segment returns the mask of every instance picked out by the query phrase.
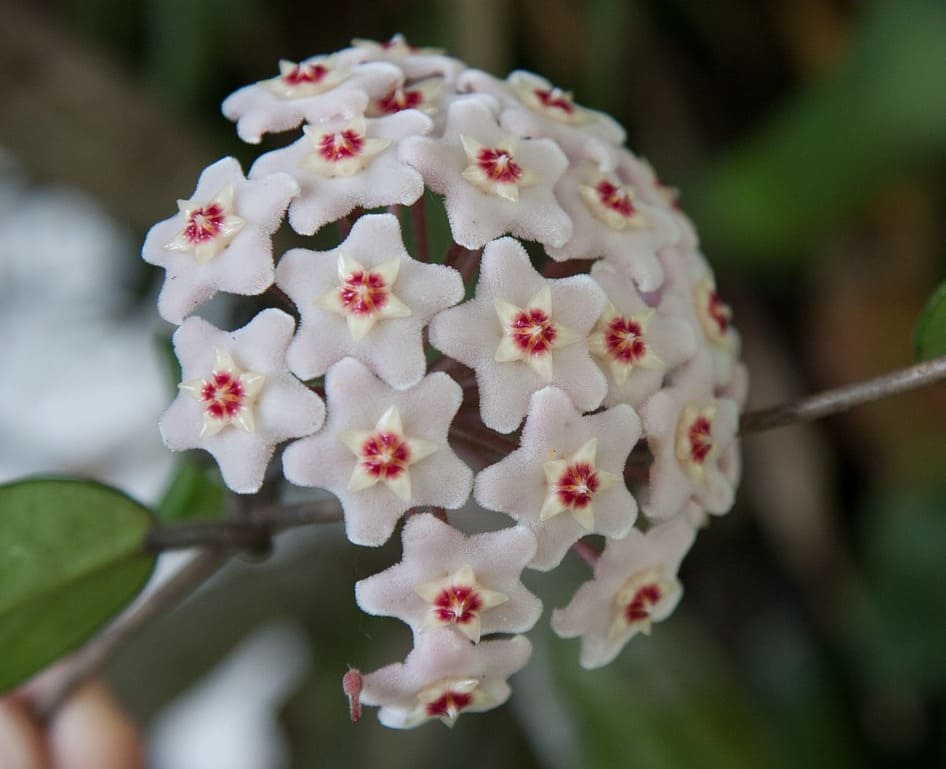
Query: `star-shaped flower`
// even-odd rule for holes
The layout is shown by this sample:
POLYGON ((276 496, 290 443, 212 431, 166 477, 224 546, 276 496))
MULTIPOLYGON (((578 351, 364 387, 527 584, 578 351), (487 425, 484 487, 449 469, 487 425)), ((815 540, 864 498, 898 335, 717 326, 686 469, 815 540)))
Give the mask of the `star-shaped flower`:
POLYGON ((249 324, 234 332, 221 331, 197 316, 187 319, 174 334, 174 349, 181 364, 183 380, 181 392, 161 418, 160 427, 164 442, 173 450, 201 448, 212 454, 218 463, 226 484, 237 493, 253 493, 259 490, 275 445, 287 439, 310 435, 322 426, 325 410, 322 400, 294 377, 285 366, 285 354, 294 329, 294 320, 281 310, 269 309, 258 314, 249 324))
POLYGON ((600 405, 607 388, 604 376, 591 359, 584 339, 600 315, 605 303, 604 294, 591 278, 583 275, 560 279, 545 279, 535 271, 523 246, 511 237, 489 243, 484 252, 475 297, 462 305, 441 312, 430 324, 430 341, 433 346, 475 370, 479 391, 481 415, 487 426, 502 433, 516 430, 526 413, 531 394, 547 384, 554 384, 566 392, 581 410, 589 412, 600 405))
POLYGON ((654 458, 644 510, 649 518, 662 519, 677 516, 691 498, 712 514, 723 514, 731 508, 734 500, 734 484, 723 468, 732 463, 734 454, 738 451, 736 436, 738 430, 739 412, 737 404, 732 400, 714 397, 711 361, 706 351, 701 351, 674 376, 673 385, 658 392, 647 401, 641 412, 649 446, 654 458))
POLYGON ((555 143, 545 139, 518 139, 500 129, 487 100, 476 95, 453 101, 449 108, 443 139, 420 137, 405 140, 401 146, 401 157, 420 171, 430 188, 443 195, 454 240, 468 249, 478 249, 492 239, 507 233, 555 246, 562 246, 572 234, 572 223, 553 195, 553 188, 567 167, 567 159, 555 143))
POLYGON ((324 57, 316 56, 297 63, 282 60, 279 64, 280 75, 239 89, 224 100, 222 110, 226 117, 237 122, 237 132, 242 140, 258 145, 263 133, 283 131, 294 128, 304 121, 314 124, 337 118, 349 119, 362 114, 371 99, 387 92, 404 80, 400 68, 384 63, 346 64, 334 56, 324 57))
POLYGON ((272 249, 272 237, 291 198, 298 193, 299 187, 291 176, 276 173, 253 181, 246 181, 238 161, 228 157, 218 161, 203 171, 191 199, 178 202, 179 214, 154 225, 149 232, 142 250, 143 260, 166 269, 166 278, 158 300, 159 313, 168 321, 178 324, 198 306, 211 298, 219 291, 247 295, 260 294, 272 284, 274 276, 272 249))
POLYGON ((567 607, 553 611, 552 628, 563 638, 581 637, 580 664, 588 670, 609 664, 637 633, 649 634, 652 623, 664 620, 671 614, 682 596, 682 587, 677 578, 680 563, 695 540, 695 528, 683 515, 650 529, 646 534, 634 529, 624 539, 608 541, 594 568, 594 578, 581 586, 567 607))
POLYGON ((400 516, 411 507, 425 505, 456 509, 467 501, 472 485, 472 472, 452 451, 447 442, 448 428, 462 401, 462 390, 448 375, 439 372, 426 377, 409 390, 395 391, 376 378, 361 362, 347 357, 329 369, 325 381, 329 418, 324 431, 290 445, 283 454, 285 475, 293 484, 326 488, 341 499, 348 539, 358 545, 379 546, 388 540, 400 516))
POLYGON ((436 313, 462 300, 464 288, 458 272, 442 265, 425 264, 411 258, 404 247, 399 222, 393 214, 364 215, 356 221, 344 243, 327 253, 294 248, 281 258, 275 280, 300 309, 300 328, 289 349, 288 358, 292 370, 305 380, 323 375, 330 365, 347 356, 357 357, 393 388, 403 389, 418 383, 427 369, 422 337, 423 328, 436 313))
POLYGON ((452 83, 465 68, 463 61, 444 55, 443 49, 424 47, 418 47, 411 44, 400 34, 396 34, 388 40, 381 42, 364 39, 353 39, 352 48, 340 53, 340 59, 347 62, 384 61, 398 66, 408 80, 416 80, 438 74, 452 83))
POLYGON ((691 325, 674 317, 664 301, 654 309, 645 303, 633 283, 608 265, 600 262, 592 266, 591 275, 606 293, 609 301, 588 341, 589 348, 608 378, 608 393, 604 401, 608 407, 622 402, 638 408, 661 387, 665 375, 693 356, 697 349, 697 341, 691 325))
POLYGON ((535 532, 538 542, 537 554, 530 565, 535 569, 548 570, 558 565, 569 548, 581 537, 594 532, 617 538, 625 536, 634 523, 638 506, 622 480, 628 455, 640 436, 640 421, 631 406, 621 405, 591 416, 581 416, 565 393, 549 386, 533 395, 519 448, 497 463, 481 471, 476 477, 474 496, 481 507, 506 513, 535 532))
POLYGON ((462 90, 488 94, 499 100, 501 107, 500 122, 504 129, 518 136, 547 137, 554 139, 570 157, 583 157, 589 142, 602 142, 609 146, 622 144, 626 135, 623 129, 610 115, 577 105, 571 93, 556 87, 544 78, 524 70, 513 71, 504 81, 480 70, 470 69, 462 73, 457 86, 462 90))
POLYGON ((312 235, 326 224, 347 215, 356 207, 373 208, 390 205, 414 203, 424 192, 423 180, 416 170, 397 158, 397 145, 401 140, 429 132, 432 125, 430 119, 416 110, 406 110, 383 118, 330 121, 307 127, 303 138, 289 146, 260 156, 250 170, 250 177, 255 178, 279 171, 289 172, 299 183, 302 192, 289 207, 289 221, 295 231, 304 235, 312 235))
POLYGON ((531 655, 531 643, 523 636, 471 644, 465 637, 445 629, 421 634, 415 640, 415 647, 403 663, 396 663, 364 676, 360 702, 366 705, 380 706, 379 719, 385 726, 396 728, 413 728, 427 721, 436 719, 451 727, 462 713, 489 710, 505 702, 511 694, 507 679, 525 666, 531 655))
POLYGON ((440 78, 430 78, 422 81, 396 86, 386 93, 372 100, 366 111, 367 117, 381 117, 409 109, 415 109, 427 115, 432 117, 440 111, 444 98, 444 81, 440 78))
POLYGON ((360 607, 369 614, 396 617, 410 625, 415 634, 428 633, 440 628, 454 628, 476 644, 483 634, 525 632, 532 628, 541 614, 542 602, 523 586, 520 579, 521 572, 535 554, 535 536, 525 527, 515 527, 468 536, 430 514, 410 516, 403 529, 403 557, 400 563, 356 584, 356 598, 360 607))
POLYGON ((549 255, 555 260, 603 258, 621 272, 635 280, 643 291, 654 291, 660 288, 664 278, 663 271, 658 255, 660 249, 675 242, 680 235, 669 213, 642 202, 633 186, 623 184, 612 174, 603 173, 588 162, 575 167, 563 176, 556 188, 557 198, 574 223, 574 235, 560 248, 547 248, 549 255))

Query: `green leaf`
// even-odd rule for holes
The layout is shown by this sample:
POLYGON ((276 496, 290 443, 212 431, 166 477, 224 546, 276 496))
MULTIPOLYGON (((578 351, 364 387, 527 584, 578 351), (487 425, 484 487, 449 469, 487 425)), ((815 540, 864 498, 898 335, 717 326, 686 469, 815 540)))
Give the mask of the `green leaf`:
POLYGON ((915 331, 914 342, 916 356, 918 360, 927 360, 941 356, 946 355, 946 282, 943 282, 930 298, 921 314, 915 331))
POLYGON ((212 519, 220 516, 223 511, 226 497, 226 491, 217 471, 205 468, 191 461, 185 460, 180 462, 175 473, 158 506, 157 515, 162 520, 212 519))
POLYGON ((96 632, 140 591, 152 571, 155 558, 143 550, 143 540, 153 521, 148 510, 120 492, 95 482, 65 479, 31 479, 0 486, 0 676, 0 691, 7 690, 74 649, 96 632))

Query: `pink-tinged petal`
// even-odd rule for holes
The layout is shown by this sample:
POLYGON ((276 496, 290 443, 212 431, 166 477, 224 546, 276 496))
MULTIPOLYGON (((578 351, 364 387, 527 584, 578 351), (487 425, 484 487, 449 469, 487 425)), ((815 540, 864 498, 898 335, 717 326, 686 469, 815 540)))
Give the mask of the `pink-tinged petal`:
POLYGON ((521 584, 520 573, 534 555, 536 546, 534 534, 523 526, 468 536, 429 514, 421 514, 410 517, 403 530, 403 557, 401 563, 356 584, 356 598, 360 607, 369 614, 397 617, 411 626, 415 634, 430 632, 442 627, 452 628, 474 641, 479 641, 480 634, 526 632, 534 625, 541 613, 542 603, 521 584), (467 567, 472 578, 454 585, 449 580, 467 567), (474 638, 467 630, 475 620, 479 626, 474 638), (499 594, 505 598, 489 600, 488 593, 499 594), (424 595, 428 587, 432 595, 424 595))
POLYGON ((500 432, 512 432, 520 424, 528 408, 529 397, 547 384, 554 384, 567 393, 581 410, 589 412, 600 405, 608 387, 605 378, 590 357, 585 339, 603 309, 605 296, 589 276, 576 276, 563 279, 546 279, 535 271, 523 246, 512 238, 503 238, 489 244, 484 251, 475 297, 462 305, 441 312, 430 324, 430 341, 433 346, 475 370, 480 392, 480 410, 485 425, 500 432), (513 331, 500 317, 507 305, 528 310, 547 288, 551 304, 550 321, 575 336, 572 344, 532 350, 535 356, 547 356, 550 361, 550 376, 521 360, 511 359, 500 346, 513 331))
POLYGON ((734 485, 720 470, 720 462, 733 448, 739 417, 738 407, 733 400, 714 397, 712 363, 708 351, 703 350, 674 376, 673 385, 656 394, 644 404, 641 413, 650 449, 654 459, 643 507, 645 513, 652 519, 665 519, 677 516, 691 499, 711 513, 720 514, 727 512, 733 503, 734 485))
POLYGON ((521 447, 499 462, 484 469, 476 477, 473 496, 482 507, 506 513, 535 532, 538 542, 537 554, 529 566, 541 570, 548 570, 558 565, 569 548, 585 534, 598 533, 613 537, 625 537, 634 522, 638 506, 623 482, 624 467, 631 450, 640 436, 640 421, 632 408, 624 404, 592 416, 583 416, 560 389, 548 387, 533 394, 521 440, 521 447), (588 449, 589 441, 595 444, 593 459, 586 467, 598 479, 606 474, 613 479, 598 486, 598 481, 578 499, 562 485, 568 473, 578 461, 576 454, 588 449), (549 468, 554 463, 563 463, 561 467, 549 468), (549 506, 557 496, 558 505, 549 506))
POLYGON ((283 456, 285 475, 294 484, 328 489, 342 501, 348 538, 355 544, 378 547, 389 538, 399 518, 411 507, 427 505, 456 509, 467 501, 472 485, 472 472, 454 453, 447 442, 448 428, 462 400, 461 388, 446 374, 438 373, 427 376, 411 389, 395 391, 378 379, 358 360, 346 358, 329 368, 325 382, 329 417, 324 431, 288 446, 283 456), (417 440, 434 444, 437 450, 405 461, 404 471, 390 478, 396 483, 374 482, 371 486, 357 481, 356 473, 368 456, 353 451, 376 431, 381 417, 393 407, 400 421, 399 442, 417 440), (399 495, 401 477, 409 477, 409 494, 406 499, 399 495))
POLYGON ((432 125, 430 119, 416 110, 407 110, 383 118, 366 120, 364 133, 353 151, 357 157, 358 147, 369 148, 372 141, 384 143, 371 150, 362 167, 345 168, 345 173, 329 177, 322 170, 314 170, 309 159, 326 151, 321 145, 325 136, 340 135, 352 130, 352 120, 326 122, 311 127, 306 136, 289 146, 260 156, 250 170, 250 177, 255 178, 277 172, 284 172, 294 177, 300 185, 301 193, 292 203, 289 210, 290 225, 300 234, 312 235, 326 224, 347 215, 357 207, 368 209, 397 204, 411 205, 423 194, 424 184, 420 174, 398 158, 398 145, 406 138, 427 133, 432 125))
POLYGON ((158 300, 159 312, 165 319, 178 324, 197 307, 220 291, 244 295, 259 295, 272 284, 274 276, 271 238, 291 199, 300 191, 296 182, 287 174, 275 174, 259 180, 246 181, 239 164, 234 158, 224 158, 205 169, 190 200, 181 202, 182 210, 176 215, 153 226, 149 232, 142 250, 144 260, 166 269, 166 279, 158 300), (233 221, 238 222, 234 228, 228 225, 233 221))
POLYGON ((445 204, 454 240, 465 248, 478 249, 489 241, 506 233, 551 245, 563 245, 572 234, 572 222, 555 199, 553 188, 567 167, 568 160, 555 143, 546 139, 516 139, 500 129, 489 103, 479 96, 456 99, 450 106, 443 138, 419 137, 405 140, 400 147, 401 157, 420 172, 429 187, 445 197, 445 204), (497 167, 497 157, 504 162, 497 167))
POLYGON ((645 535, 635 529, 622 540, 609 540, 595 567, 594 578, 581 586, 568 606, 553 612, 552 627, 563 638, 581 637, 581 665, 589 669, 603 666, 612 661, 629 641, 640 632, 648 633, 652 622, 661 621, 670 615, 682 596, 682 589, 676 577, 681 561, 695 540, 695 528, 686 517, 682 516, 653 527, 645 535))
POLYGON ((296 248, 282 256, 275 281, 298 306, 301 318, 300 327, 289 348, 288 359, 292 370, 303 379, 322 376, 332 364, 349 355, 360 360, 389 385, 398 389, 410 387, 420 382, 426 368, 422 331, 435 314, 461 300, 463 296, 463 284, 459 274, 450 267, 422 263, 410 257, 403 244, 399 221, 391 214, 379 214, 359 217, 343 244, 330 251, 320 253, 296 248), (344 296, 357 298, 362 282, 370 280, 375 287, 371 306, 355 303, 343 304, 341 299, 329 308, 326 298, 344 296), (354 282, 351 275, 342 281, 339 272, 340 258, 360 268, 354 282), (367 319, 371 324, 357 340, 352 332, 352 320, 367 319), (393 282, 382 274, 384 265, 398 267, 393 282), (398 313, 386 313, 395 300, 399 303, 398 313))
POLYGON ((523 636, 472 644, 465 638, 448 630, 440 630, 419 635, 413 650, 403 663, 396 663, 364 676, 361 700, 364 705, 380 706, 379 719, 384 725, 395 728, 412 728, 433 719, 439 719, 451 726, 459 714, 489 710, 505 702, 511 692, 506 680, 525 666, 531 655, 531 643, 523 636), (454 703, 443 702, 451 692, 469 697, 456 696, 454 703), (444 704, 455 704, 454 712, 445 713, 444 704))
POLYGON ((324 402, 288 372, 283 358, 294 328, 294 319, 280 311, 271 309, 260 313, 246 326, 233 332, 221 331, 199 318, 189 318, 174 335, 175 351, 181 363, 183 383, 179 395, 162 417, 160 427, 165 443, 173 450, 200 448, 212 454, 219 464, 224 480, 237 493, 252 493, 259 490, 268 463, 278 443, 313 433, 321 427, 325 414, 324 402), (240 385, 227 390, 224 401, 212 384, 214 372, 219 369, 221 360, 230 360, 244 376, 240 385), (221 412, 221 406, 233 405, 230 413, 221 412))
POLYGON ((263 133, 291 130, 303 122, 318 123, 337 118, 349 119, 364 112, 372 95, 385 92, 402 80, 403 75, 397 67, 384 63, 370 63, 349 68, 327 57, 316 57, 299 64, 320 66, 344 74, 341 78, 333 78, 334 85, 321 92, 311 93, 312 88, 301 82, 295 97, 288 93, 277 93, 272 86, 275 79, 243 87, 226 98, 221 108, 225 116, 237 122, 237 133, 246 143, 259 144, 263 133))
POLYGON ((352 40, 352 48, 339 52, 338 57, 342 63, 351 64, 373 61, 382 61, 396 65, 403 71, 405 78, 412 81, 436 75, 442 76, 448 83, 453 83, 466 66, 462 61, 445 55, 441 49, 415 46, 407 42, 403 35, 398 34, 383 42, 361 39, 352 40))

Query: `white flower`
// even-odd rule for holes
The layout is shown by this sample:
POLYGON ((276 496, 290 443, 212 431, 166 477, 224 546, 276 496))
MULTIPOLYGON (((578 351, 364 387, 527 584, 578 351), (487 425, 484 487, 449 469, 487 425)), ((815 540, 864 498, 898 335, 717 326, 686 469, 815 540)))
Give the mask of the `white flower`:
POLYGON ((159 313, 168 321, 178 324, 198 306, 211 298, 219 291, 247 295, 261 294, 273 283, 272 237, 290 200, 300 191, 296 182, 287 174, 274 174, 252 181, 246 181, 238 161, 230 157, 221 159, 203 171, 191 199, 178 201, 179 214, 152 226, 142 250, 144 260, 166 269, 166 278, 158 300, 159 313))
POLYGON ((419 382, 426 367, 422 336, 423 328, 437 312, 459 302, 463 296, 463 283, 458 273, 450 267, 423 263, 412 259, 404 249, 399 220, 389 213, 359 217, 343 244, 328 252, 315 252, 302 249, 291 250, 281 258, 275 281, 300 309, 300 328, 289 348, 288 357, 291 369, 304 380, 323 375, 330 365, 347 356, 357 357, 393 388, 403 389, 419 382))
POLYGON ((401 146, 401 157, 420 171, 430 188, 443 195, 454 241, 468 249, 479 249, 489 241, 506 233, 547 244, 561 246, 573 234, 571 221, 555 199, 553 188, 567 167, 567 159, 555 143, 546 139, 519 139, 501 130, 487 101, 474 96, 454 101, 449 108, 443 139, 420 137, 405 140, 401 146))
POLYGON ((475 370, 479 388, 481 416, 487 426, 502 433, 516 430, 526 413, 530 395, 547 384, 554 384, 566 392, 582 411, 591 410, 601 405, 607 386, 604 376, 591 359, 585 341, 605 304, 604 292, 587 275, 554 280, 544 278, 535 271, 523 246, 511 237, 489 243, 484 252, 475 297, 470 301, 440 313, 430 324, 430 341, 433 346, 475 370))
POLYGON ((258 158, 250 170, 250 178, 256 178, 280 171, 288 173, 298 181, 302 191, 289 208, 289 223, 299 234, 312 235, 327 224, 347 215, 356 207, 369 208, 398 204, 413 204, 424 192, 423 180, 416 170, 397 158, 397 144, 406 137, 424 134, 432 128, 430 119, 416 110, 407 110, 383 118, 367 120, 359 116, 349 120, 336 120, 305 127, 305 136, 286 148, 267 153, 258 158))
POLYGON ((201 448, 212 454, 218 463, 226 485, 238 493, 258 492, 276 443, 307 435, 321 428, 325 412, 322 400, 296 379, 286 368, 285 355, 294 327, 292 318, 280 310, 268 309, 258 314, 249 324, 234 332, 221 331, 197 316, 190 318, 174 333, 174 348, 182 368, 181 392, 162 417, 160 427, 165 443, 173 450, 201 448))
POLYGON ((436 719, 451 727, 461 713, 489 710, 505 702, 511 694, 507 679, 525 666, 531 654, 531 643, 523 636, 472 644, 464 637, 445 629, 419 635, 414 648, 403 663, 396 663, 364 676, 361 703, 380 707, 379 720, 386 726, 397 728, 413 728, 427 721, 436 719))
POLYGON ((347 357, 329 369, 325 382, 329 418, 324 431, 289 445, 282 456, 286 478, 297 485, 323 487, 341 499, 348 539, 358 545, 379 546, 388 540, 399 518, 411 507, 429 505, 456 509, 467 501, 472 485, 472 472, 453 452, 447 442, 448 428, 462 401, 460 386, 444 373, 430 374, 409 390, 395 391, 376 378, 362 363, 347 357))
POLYGON ((535 569, 548 570, 558 565, 570 547, 583 536, 594 533, 619 538, 627 534, 635 520, 638 506, 624 484, 623 474, 628 455, 640 436, 640 420, 632 408, 622 405, 591 416, 582 416, 562 391, 550 387, 533 394, 519 449, 482 471, 476 477, 474 496, 481 507, 506 513, 535 532, 539 549, 530 565, 535 569))
POLYGON ((475 643, 484 634, 525 632, 532 628, 541 614, 542 603, 523 586, 520 577, 522 570, 535 554, 536 540, 526 527, 515 527, 468 536, 430 514, 410 516, 403 529, 403 555, 400 563, 356 584, 356 598, 359 606, 369 614, 397 617, 410 625, 416 635, 445 627, 454 628, 475 643))
POLYGON ((695 540, 695 530, 688 520, 682 516, 651 528, 645 535, 635 529, 623 540, 609 540, 594 568, 594 578, 581 586, 567 607, 553 611, 552 628, 563 638, 581 637, 580 664, 586 668, 596 668, 610 663, 636 633, 649 634, 652 623, 664 620, 671 614, 682 596, 682 587, 677 579, 680 563, 695 540))
POLYGON ((357 38, 352 41, 352 48, 340 53, 339 58, 345 62, 384 61, 398 66, 408 80, 416 80, 438 74, 452 83, 465 68, 463 61, 444 55, 443 49, 413 46, 400 34, 396 34, 388 40, 383 42, 357 38))

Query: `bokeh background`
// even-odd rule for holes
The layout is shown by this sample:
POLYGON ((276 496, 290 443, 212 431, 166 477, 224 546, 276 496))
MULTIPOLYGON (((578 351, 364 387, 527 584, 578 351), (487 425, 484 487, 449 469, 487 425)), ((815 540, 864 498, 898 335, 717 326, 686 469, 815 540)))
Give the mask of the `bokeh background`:
MULTIPOLYGON (((161 347, 171 330, 152 310, 160 275, 140 263, 137 251, 147 228, 188 196, 202 167, 228 153, 248 164, 257 150, 241 145, 218 106, 238 86, 270 76, 278 61, 344 48, 353 36, 383 39, 398 31, 499 74, 520 66, 540 72, 590 106, 610 111, 628 128, 629 144, 680 189, 744 337, 756 408, 911 363, 914 325, 927 298, 946 273, 946 6, 943 0, 515 0, 372 0, 305 4, 283 0, 0 0, 0 338, 4 353, 0 383, 0 477, 56 469, 108 479, 151 501, 159 499, 173 464, 156 437, 155 418, 174 395, 161 347)), ((178 611, 160 620, 116 658, 107 673, 121 700, 148 733, 156 769, 279 769, 334 766, 583 768, 943 767, 946 755, 946 391, 940 386, 811 425, 745 439, 745 478, 736 509, 703 532, 682 571, 686 597, 673 618, 632 643, 613 666, 590 674, 577 666, 577 646, 537 627, 535 661, 514 680, 511 704, 488 715, 461 718, 452 732, 434 724, 410 733, 387 732, 369 715, 350 725, 339 682, 349 662, 368 670, 404 656, 409 632, 395 621, 364 617, 354 606, 351 585, 396 559, 397 543, 378 552, 349 547, 336 528, 285 535, 266 564, 238 561, 178 611)), ((585 569, 575 558, 552 580, 531 581, 550 607, 563 605, 585 569)))

